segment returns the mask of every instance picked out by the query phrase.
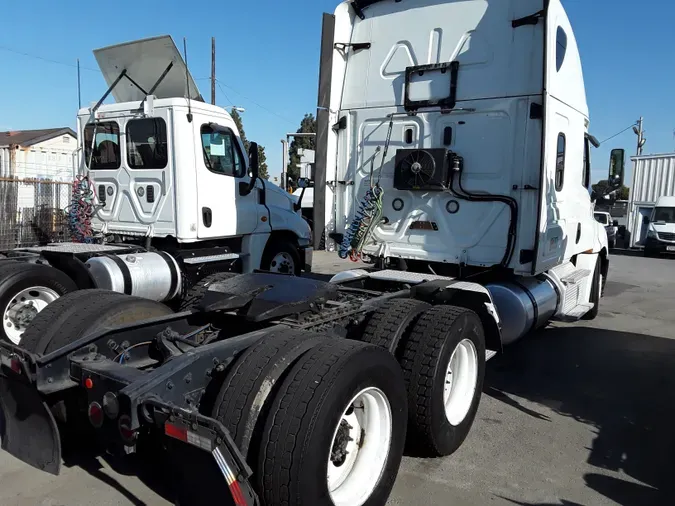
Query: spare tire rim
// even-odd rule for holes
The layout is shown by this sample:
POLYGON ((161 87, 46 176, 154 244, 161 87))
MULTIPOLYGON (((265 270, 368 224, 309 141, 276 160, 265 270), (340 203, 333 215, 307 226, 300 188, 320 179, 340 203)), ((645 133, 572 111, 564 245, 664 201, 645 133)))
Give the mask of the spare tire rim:
POLYGON ((453 352, 447 367, 443 392, 443 399, 446 417, 449 423, 454 426, 460 425, 467 415, 471 407, 477 386, 478 372, 478 355, 474 343, 469 339, 464 339, 458 344, 453 352))
POLYGON ((285 252, 278 252, 273 258, 270 264, 269 272, 288 274, 295 274, 295 263, 292 257, 289 253, 285 252))
POLYGON ((392 416, 390 404, 384 393, 379 388, 371 387, 363 390, 354 397, 341 416, 334 433, 328 460, 327 473, 327 481, 330 498, 335 506, 362 506, 370 497, 382 477, 388 459, 392 436, 392 416))
POLYGON ((23 334, 37 314, 41 311, 49 304, 53 302, 61 296, 57 292, 49 288, 41 286, 35 286, 23 290, 14 295, 6 307, 3 314, 3 324, 5 333, 11 342, 18 345, 20 342, 23 334))

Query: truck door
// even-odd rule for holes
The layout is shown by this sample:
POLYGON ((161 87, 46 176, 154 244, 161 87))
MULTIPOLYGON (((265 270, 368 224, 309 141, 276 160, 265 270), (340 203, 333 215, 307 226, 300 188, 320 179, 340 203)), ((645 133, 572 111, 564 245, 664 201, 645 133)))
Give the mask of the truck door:
POLYGON ((90 123, 84 128, 84 153, 94 181, 96 193, 102 206, 97 217, 106 224, 107 231, 158 236, 175 235, 175 222, 172 168, 173 161, 169 154, 172 148, 167 134, 169 121, 167 109, 156 109, 154 117, 132 118, 121 116, 105 118, 94 124, 90 123))
POLYGON ((545 137, 539 234, 535 271, 541 272, 569 259, 574 255, 592 249, 594 245, 595 224, 588 186, 588 176, 586 164, 588 153, 586 134, 589 124, 588 113, 580 55, 570 23, 560 3, 551 0, 546 17, 546 30, 547 36, 545 114, 544 125, 545 137))
POLYGON ((241 191, 249 185, 250 179, 247 173, 247 163, 243 145, 228 124, 231 121, 222 120, 223 125, 214 123, 212 118, 204 117, 201 121, 199 115, 195 115, 194 123, 196 144, 195 148, 196 156, 198 204, 199 223, 198 228, 198 238, 203 239, 242 236, 254 233, 258 225, 258 211, 260 194, 257 189, 247 195, 241 191))

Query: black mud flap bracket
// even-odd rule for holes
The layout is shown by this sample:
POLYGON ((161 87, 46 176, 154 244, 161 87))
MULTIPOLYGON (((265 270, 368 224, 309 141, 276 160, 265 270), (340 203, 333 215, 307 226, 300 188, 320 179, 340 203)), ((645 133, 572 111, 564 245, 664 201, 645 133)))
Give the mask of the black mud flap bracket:
POLYGON ((179 408, 155 399, 143 400, 144 405, 151 407, 155 423, 163 428, 164 435, 201 449, 210 453, 214 459, 227 484, 236 506, 258 506, 260 502, 249 480, 253 473, 227 430, 221 422, 194 412, 179 408))

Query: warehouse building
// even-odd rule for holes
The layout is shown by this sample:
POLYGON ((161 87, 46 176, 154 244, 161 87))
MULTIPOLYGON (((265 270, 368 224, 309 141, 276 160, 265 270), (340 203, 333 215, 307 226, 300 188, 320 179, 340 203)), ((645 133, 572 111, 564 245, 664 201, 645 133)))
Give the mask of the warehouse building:
POLYGON ((631 158, 633 165, 633 173, 628 208, 628 230, 630 234, 630 247, 643 247, 647 232, 648 224, 645 218, 649 219, 658 198, 664 196, 675 196, 675 153, 637 156, 631 158))

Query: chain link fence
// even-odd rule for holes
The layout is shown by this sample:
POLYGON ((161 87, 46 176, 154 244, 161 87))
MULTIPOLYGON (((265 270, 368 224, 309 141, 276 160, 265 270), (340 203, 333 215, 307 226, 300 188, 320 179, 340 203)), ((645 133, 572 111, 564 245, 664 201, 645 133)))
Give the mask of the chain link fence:
POLYGON ((0 177, 0 250, 40 245, 52 242, 61 242, 70 240, 70 234, 68 226, 68 218, 65 211, 71 203, 72 183, 47 180, 4 178, 0 177))

